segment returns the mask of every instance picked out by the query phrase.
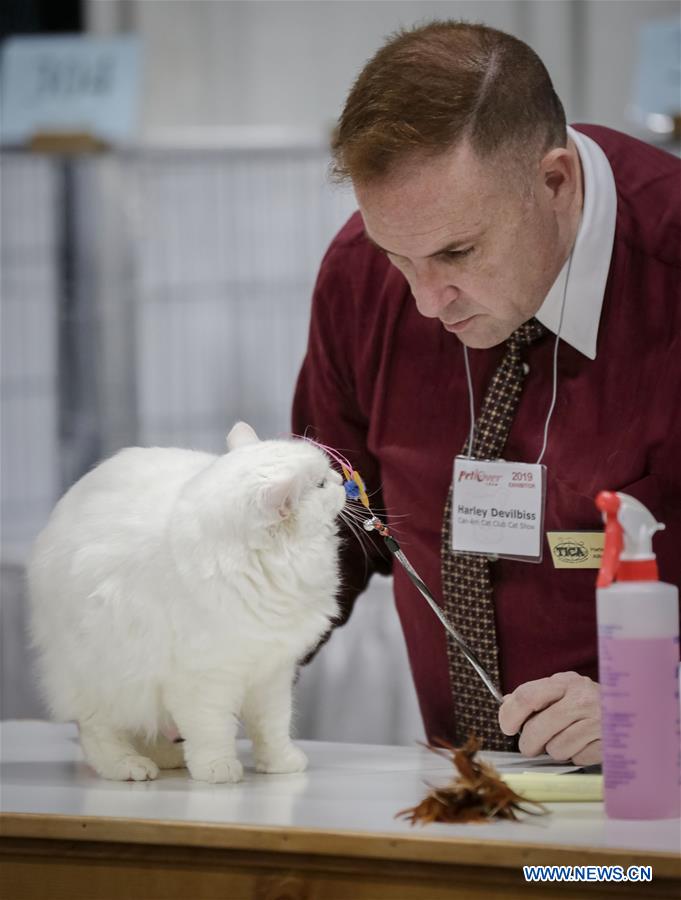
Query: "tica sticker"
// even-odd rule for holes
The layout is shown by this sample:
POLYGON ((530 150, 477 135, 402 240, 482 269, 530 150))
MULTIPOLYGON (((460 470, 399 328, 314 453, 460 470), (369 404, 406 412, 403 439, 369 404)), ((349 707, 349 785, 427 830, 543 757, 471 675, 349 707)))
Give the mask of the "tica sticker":
POLYGON ((604 532, 547 532, 547 539, 551 551, 553 562, 555 568, 594 569, 600 568, 604 545, 604 532))

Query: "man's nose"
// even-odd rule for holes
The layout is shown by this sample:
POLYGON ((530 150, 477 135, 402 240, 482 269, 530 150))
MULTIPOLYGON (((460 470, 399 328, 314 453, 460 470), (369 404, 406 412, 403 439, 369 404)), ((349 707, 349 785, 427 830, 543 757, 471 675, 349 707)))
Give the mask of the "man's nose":
POLYGON ((421 272, 412 276, 411 283, 412 293, 415 299, 418 311, 424 316, 430 318, 436 318, 440 316, 444 309, 457 299, 458 289, 445 277, 440 273, 421 272))

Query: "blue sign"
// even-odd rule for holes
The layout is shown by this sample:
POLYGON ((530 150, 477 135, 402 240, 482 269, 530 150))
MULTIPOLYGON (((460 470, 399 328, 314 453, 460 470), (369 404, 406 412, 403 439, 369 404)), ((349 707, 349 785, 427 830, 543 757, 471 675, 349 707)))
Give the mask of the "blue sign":
POLYGON ((76 36, 34 37, 14 37, 3 44, 1 61, 2 85, 2 105, 0 113, 0 138, 3 145, 23 145, 37 134, 53 134, 86 133, 106 143, 117 144, 129 142, 136 135, 141 77, 141 48, 139 38, 130 36, 104 38, 76 36))

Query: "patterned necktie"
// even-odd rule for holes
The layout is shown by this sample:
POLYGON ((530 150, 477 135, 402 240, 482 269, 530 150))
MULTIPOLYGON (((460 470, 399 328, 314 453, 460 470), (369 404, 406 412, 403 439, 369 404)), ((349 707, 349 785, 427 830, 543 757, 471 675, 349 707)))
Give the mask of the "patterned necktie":
MULTIPOLYGON (((442 578, 445 615, 472 647, 496 684, 500 685, 491 566, 491 561, 485 556, 451 552, 451 489, 444 512, 442 534, 442 578)), ((547 329, 532 318, 515 331, 506 342, 506 351, 487 389, 475 430, 472 455, 479 459, 495 459, 501 457, 522 391, 524 372, 521 350, 543 335, 547 329)), ((457 744, 463 743, 471 732, 475 732, 486 750, 515 750, 515 738, 503 735, 498 726, 498 706, 452 639, 447 637, 447 651, 455 715, 457 744)), ((468 440, 462 452, 468 453, 468 440)))

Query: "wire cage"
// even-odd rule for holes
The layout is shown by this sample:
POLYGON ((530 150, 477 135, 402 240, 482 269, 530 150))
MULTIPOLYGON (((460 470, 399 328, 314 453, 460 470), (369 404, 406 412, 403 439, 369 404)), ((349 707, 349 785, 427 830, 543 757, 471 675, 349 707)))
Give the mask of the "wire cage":
POLYGON ((304 352, 312 284, 324 249, 353 206, 349 194, 331 189, 325 180, 326 152, 310 147, 302 150, 136 151, 69 160, 4 153, 2 163, 2 547, 20 547, 32 539, 58 495, 100 458, 128 444, 188 446, 220 452, 231 423, 242 416, 268 437, 286 431, 294 380, 304 352))
MULTIPOLYGON (((226 433, 236 420, 245 419, 267 438, 287 433, 293 389, 306 344, 311 293, 319 263, 330 240, 355 207, 352 194, 327 183, 328 152, 323 145, 295 147, 125 150, 90 156, 56 157, 4 152, 1 167, 2 284, 1 435, 3 716, 41 714, 30 680, 24 636, 23 566, 28 548, 60 495, 89 468, 124 445, 180 446, 222 453, 226 433)), ((347 636, 333 641, 302 676, 297 689, 300 729, 303 736, 395 742, 422 734, 402 638, 386 583, 377 583, 345 630, 347 636), (366 676, 377 687, 375 710, 358 716, 366 676)))

